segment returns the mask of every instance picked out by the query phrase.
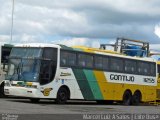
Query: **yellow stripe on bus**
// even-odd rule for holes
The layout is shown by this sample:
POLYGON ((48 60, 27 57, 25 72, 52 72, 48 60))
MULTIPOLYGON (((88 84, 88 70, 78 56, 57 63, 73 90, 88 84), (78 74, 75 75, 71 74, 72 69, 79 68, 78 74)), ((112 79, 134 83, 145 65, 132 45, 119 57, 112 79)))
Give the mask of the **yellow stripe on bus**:
POLYGON ((122 98, 122 93, 120 94, 119 95, 120 91, 119 91, 122 85, 120 84, 113 83, 107 82, 107 79, 103 71, 94 71, 95 76, 98 83, 100 89, 103 96, 104 100, 121 100, 122 98))
POLYGON ((103 96, 104 100, 108 98, 107 93, 106 84, 107 86, 107 81, 105 77, 104 72, 100 71, 94 71, 95 76, 97 81, 100 88, 100 90, 103 96))

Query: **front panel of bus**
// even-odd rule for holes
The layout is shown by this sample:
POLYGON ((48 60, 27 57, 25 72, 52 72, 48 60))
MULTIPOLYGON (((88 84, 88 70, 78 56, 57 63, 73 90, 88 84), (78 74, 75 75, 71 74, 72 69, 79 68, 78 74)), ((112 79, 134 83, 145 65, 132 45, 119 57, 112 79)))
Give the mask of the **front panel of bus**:
POLYGON ((49 94, 48 90, 49 91, 50 91, 54 88, 51 84, 54 80, 56 74, 57 64, 57 55, 58 49, 56 48, 47 47, 43 48, 35 47, 14 47, 11 52, 9 59, 8 72, 6 76, 5 87, 5 94, 8 95, 26 97, 45 98, 50 96, 45 94, 49 94))

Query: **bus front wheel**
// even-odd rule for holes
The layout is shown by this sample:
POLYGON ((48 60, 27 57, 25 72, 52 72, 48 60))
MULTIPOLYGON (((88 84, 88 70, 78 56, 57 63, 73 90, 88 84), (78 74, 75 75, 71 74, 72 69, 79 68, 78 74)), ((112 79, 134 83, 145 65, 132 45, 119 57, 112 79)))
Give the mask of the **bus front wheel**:
POLYGON ((131 103, 132 95, 130 91, 125 91, 124 95, 123 96, 123 105, 131 105, 131 103))
POLYGON ((67 102, 68 98, 68 92, 66 88, 63 87, 59 89, 57 94, 56 103, 59 104, 65 104, 67 102))

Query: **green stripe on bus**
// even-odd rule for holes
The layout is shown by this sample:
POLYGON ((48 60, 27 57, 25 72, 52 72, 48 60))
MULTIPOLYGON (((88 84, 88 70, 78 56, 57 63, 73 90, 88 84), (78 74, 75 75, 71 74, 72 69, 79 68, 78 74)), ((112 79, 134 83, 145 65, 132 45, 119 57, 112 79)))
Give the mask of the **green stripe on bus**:
POLYGON ((103 100, 103 96, 101 92, 98 84, 95 76, 93 70, 83 70, 87 79, 91 89, 94 96, 94 99, 97 100, 103 100))
POLYGON ((79 48, 72 48, 76 51, 85 51, 83 49, 79 48))
POLYGON ((83 69, 73 69, 74 74, 79 85, 81 91, 84 98, 84 99, 89 100, 94 100, 94 97, 89 84, 85 75, 83 71, 83 69))
POLYGON ((73 50, 73 48, 63 45, 59 44, 60 45, 62 49, 69 50, 73 50))

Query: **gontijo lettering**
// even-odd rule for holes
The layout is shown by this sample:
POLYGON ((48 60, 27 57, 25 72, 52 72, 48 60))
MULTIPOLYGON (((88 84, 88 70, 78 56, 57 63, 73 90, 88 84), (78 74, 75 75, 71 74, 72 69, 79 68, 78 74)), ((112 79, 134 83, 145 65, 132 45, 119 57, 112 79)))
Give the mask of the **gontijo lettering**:
POLYGON ((110 80, 114 80, 123 81, 127 81, 134 82, 135 79, 134 76, 129 76, 123 75, 111 74, 110 76, 110 80))

